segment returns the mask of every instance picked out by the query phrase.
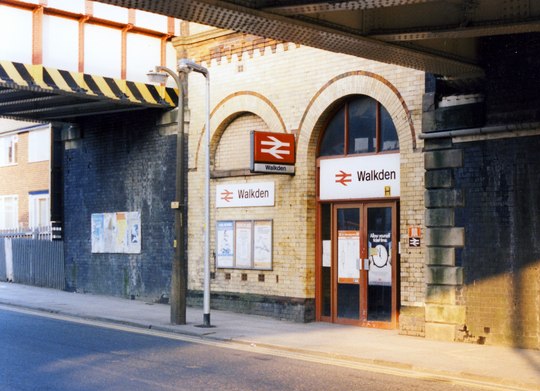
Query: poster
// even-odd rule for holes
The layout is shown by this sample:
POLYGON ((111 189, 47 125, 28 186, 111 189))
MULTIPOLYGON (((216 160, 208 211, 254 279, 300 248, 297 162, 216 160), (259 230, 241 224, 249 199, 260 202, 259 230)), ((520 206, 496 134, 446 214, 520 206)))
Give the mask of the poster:
POLYGON ((359 275, 360 275, 357 264, 360 257, 360 231, 348 230, 338 231, 338 283, 359 283, 359 275))
POLYGON ((100 253, 104 252, 105 247, 104 234, 104 214, 91 214, 91 253, 100 253))
POLYGON ((369 281, 369 285, 390 286, 392 281, 392 268, 391 264, 392 244, 391 232, 380 232, 374 231, 369 233, 368 238, 368 249, 370 265, 369 273, 368 277, 369 281))
POLYGON ((141 252, 141 221, 139 212, 118 212, 114 213, 100 213, 91 215, 91 249, 92 253, 128 253, 135 254, 141 252))
POLYGON ((253 246, 254 250, 253 259, 254 268, 259 269, 272 269, 272 221, 254 221, 253 246))
POLYGON ((241 268, 252 268, 252 221, 237 221, 235 225, 235 247, 236 263, 236 267, 241 268))
POLYGON ((322 266, 325 267, 331 267, 331 240, 323 240, 322 243, 322 266))
POLYGON ((217 237, 216 262, 218 268, 230 268, 234 267, 234 221, 217 221, 217 237))

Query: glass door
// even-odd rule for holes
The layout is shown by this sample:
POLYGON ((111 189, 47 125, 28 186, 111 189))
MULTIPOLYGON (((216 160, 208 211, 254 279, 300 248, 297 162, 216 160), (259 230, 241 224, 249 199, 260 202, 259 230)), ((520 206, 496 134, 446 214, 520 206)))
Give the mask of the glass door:
POLYGON ((393 209, 391 206, 373 206, 367 205, 365 209, 367 214, 366 218, 367 222, 367 260, 365 264, 367 284, 367 316, 365 320, 369 322, 392 322, 394 311, 395 298, 393 294, 395 287, 395 277, 394 273, 396 269, 393 265, 396 263, 394 222, 393 209))
POLYGON ((336 228, 334 232, 337 239, 336 259, 335 300, 335 317, 342 320, 360 320, 361 286, 360 260, 361 228, 361 209, 355 205, 350 207, 335 207, 335 214, 336 228))
POLYGON ((319 233, 320 252, 317 277, 318 291, 317 318, 326 321, 384 328, 395 328, 397 321, 397 221, 397 201, 384 203, 322 204, 319 213, 320 228, 319 233))

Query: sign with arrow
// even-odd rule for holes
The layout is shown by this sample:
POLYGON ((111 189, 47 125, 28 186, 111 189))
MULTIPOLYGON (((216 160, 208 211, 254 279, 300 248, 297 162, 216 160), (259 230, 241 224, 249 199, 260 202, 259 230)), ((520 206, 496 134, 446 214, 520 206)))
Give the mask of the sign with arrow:
POLYGON ((400 197, 400 156, 397 152, 389 154, 366 155, 340 158, 320 159, 319 196, 321 200, 346 200, 393 197, 400 197))
POLYGON ((293 134, 267 132, 251 131, 251 172, 262 172, 278 174, 294 174, 295 154, 295 138, 293 134))
POLYGON ((274 182, 262 182, 260 183, 234 183, 216 184, 215 202, 216 208, 249 207, 270 206, 274 206, 275 192, 274 182))

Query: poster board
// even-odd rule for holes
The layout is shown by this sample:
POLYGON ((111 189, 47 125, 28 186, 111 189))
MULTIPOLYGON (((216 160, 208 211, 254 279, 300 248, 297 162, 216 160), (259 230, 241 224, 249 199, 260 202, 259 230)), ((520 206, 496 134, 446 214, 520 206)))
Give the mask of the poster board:
POLYGON ((234 266, 234 221, 218 221, 216 229, 217 234, 217 238, 216 243, 217 243, 216 254, 216 263, 218 268, 226 268, 234 266))
POLYGON ((347 283, 358 284, 359 282, 360 275, 358 267, 358 261, 360 257, 360 231, 350 230, 340 230, 338 233, 338 283, 347 283))
POLYGON ((225 220, 216 222, 216 268, 223 268, 250 269, 263 270, 272 270, 273 236, 273 231, 272 220, 225 220))
POLYGON ((391 232, 379 232, 375 231, 368 234, 368 250, 370 265, 369 273, 368 277, 369 281, 369 285, 387 286, 391 286, 392 280, 392 264, 391 260, 392 250, 392 241, 391 232))
POLYGON ((140 212, 116 212, 112 213, 97 213, 91 215, 91 253, 118 253, 139 254, 141 251, 141 221, 140 212))
POLYGON ((255 221, 253 228, 253 240, 254 244, 253 263, 253 267, 256 269, 272 269, 272 221, 255 221))
POLYGON ((238 268, 252 268, 252 221, 237 221, 235 227, 235 266, 238 268))
POLYGON ((331 240, 323 240, 322 243, 322 266, 325 267, 331 267, 331 240))

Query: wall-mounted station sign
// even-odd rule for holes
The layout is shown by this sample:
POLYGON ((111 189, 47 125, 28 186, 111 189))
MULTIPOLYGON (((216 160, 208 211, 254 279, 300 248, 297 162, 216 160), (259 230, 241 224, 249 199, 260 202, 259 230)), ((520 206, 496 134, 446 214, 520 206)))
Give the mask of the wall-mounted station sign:
POLYGON ((396 197, 400 195, 400 156, 398 153, 384 154, 320 160, 320 188, 319 194, 321 200, 363 199, 370 198, 396 197))
POLYGON ((251 131, 251 171, 278 174, 285 174, 294 175, 295 171, 295 138, 293 134, 267 132, 251 131))
POLYGON ((275 192, 274 182, 262 182, 260 183, 236 183, 218 184, 216 187, 216 208, 247 207, 274 206, 275 192))

